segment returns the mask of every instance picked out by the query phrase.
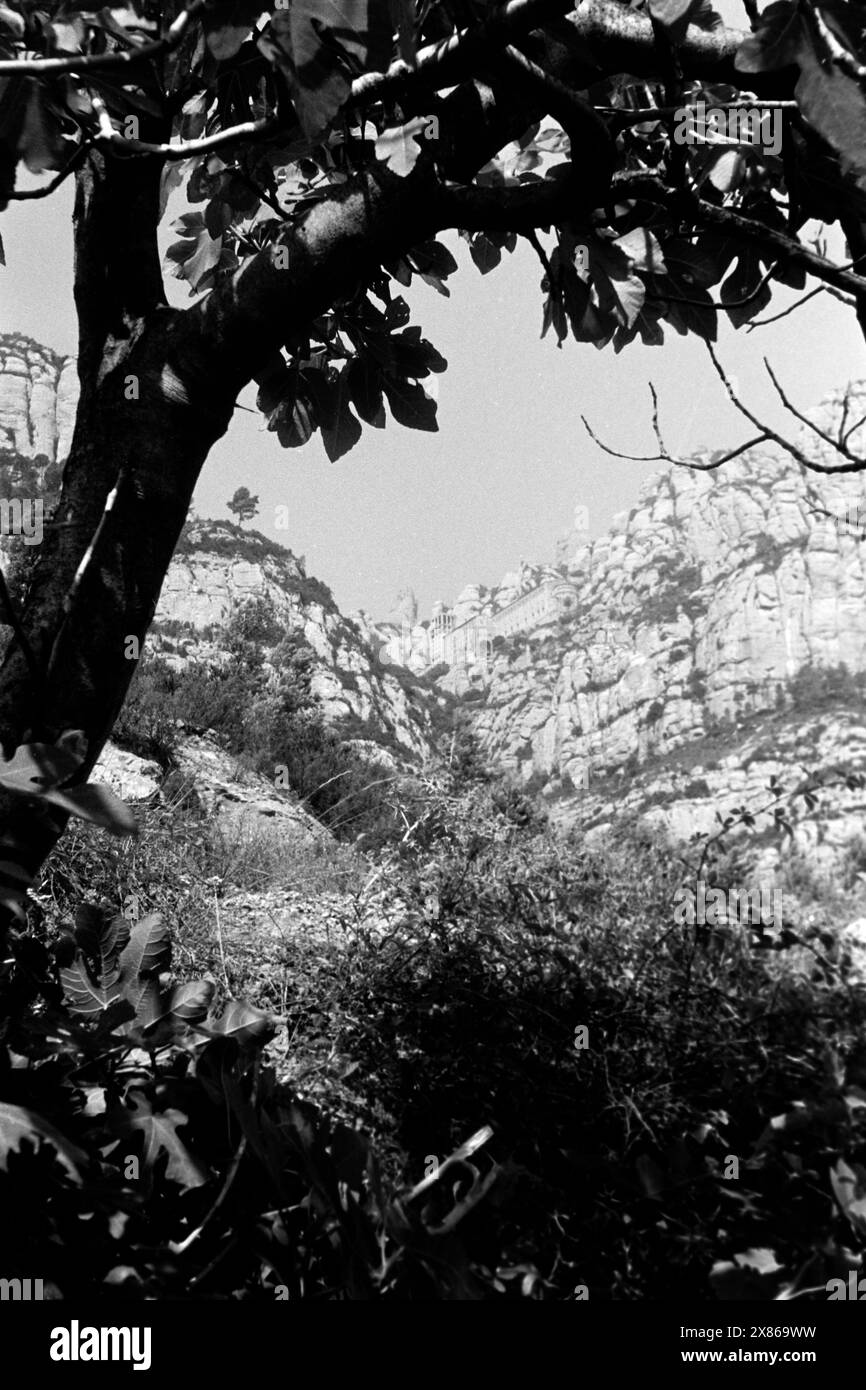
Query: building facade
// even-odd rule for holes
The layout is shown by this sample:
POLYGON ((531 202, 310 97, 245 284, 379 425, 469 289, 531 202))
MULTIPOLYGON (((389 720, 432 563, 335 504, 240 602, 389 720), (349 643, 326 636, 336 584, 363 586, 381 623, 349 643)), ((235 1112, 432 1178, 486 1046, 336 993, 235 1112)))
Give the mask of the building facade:
MULTIPOLYGON (((576 586, 563 576, 550 576, 503 607, 495 610, 486 609, 458 623, 455 611, 439 600, 433 605, 429 622, 411 624, 404 620, 399 627, 390 625, 380 633, 389 632, 382 652, 385 661, 405 666, 418 672, 443 664, 453 668, 487 667, 491 658, 494 640, 498 637, 508 638, 554 621, 574 607, 577 595, 576 586)), ((477 590, 477 600, 481 602, 481 591, 477 590)))
POLYGON ((497 636, 506 638, 555 620, 575 605, 577 589, 567 579, 547 579, 500 610, 476 615, 456 625, 453 613, 440 601, 434 605, 428 632, 428 665, 444 663, 450 666, 486 666, 490 659, 493 641, 497 636))

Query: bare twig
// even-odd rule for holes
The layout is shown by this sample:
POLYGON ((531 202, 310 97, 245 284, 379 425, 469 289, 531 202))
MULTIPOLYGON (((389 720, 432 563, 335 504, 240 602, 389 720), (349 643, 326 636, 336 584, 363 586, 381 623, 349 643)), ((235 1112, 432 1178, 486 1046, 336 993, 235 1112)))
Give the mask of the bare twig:
POLYGON ((653 404, 652 415, 653 430, 660 450, 656 455, 640 456, 625 452, 617 451, 603 442, 590 426, 585 416, 581 416, 582 423, 593 441, 606 453, 613 457, 631 461, 648 462, 663 462, 697 471, 713 471, 750 448, 764 441, 763 435, 747 441, 713 461, 702 463, 695 460, 680 459, 671 454, 665 444, 660 431, 658 397, 654 385, 650 381, 649 386, 653 404))
POLYGON ((853 463, 866 467, 866 460, 861 460, 848 449, 847 440, 866 419, 865 415, 846 431, 845 427, 849 413, 851 396, 850 387, 845 391, 842 404, 842 415, 837 429, 835 438, 822 429, 794 406, 788 399, 775 374, 768 360, 764 358, 764 365, 779 396, 782 403, 791 414, 832 448, 853 463))
POLYGON ((821 464, 810 458, 796 445, 759 420, 739 397, 719 361, 711 343, 706 343, 708 353, 733 405, 747 420, 762 431, 763 442, 774 442, 807 470, 825 475, 849 473, 866 471, 866 459, 857 458, 847 449, 846 445, 838 443, 815 427, 790 405, 776 382, 769 364, 765 358, 765 364, 773 382, 782 397, 783 402, 795 417, 808 425, 844 457, 845 462, 836 466, 821 464))
POLYGON ((804 304, 816 296, 823 293, 829 294, 850 308, 854 302, 852 298, 831 286, 823 284, 814 288, 783 310, 778 313, 765 318, 754 320, 746 326, 746 332, 750 333, 755 328, 768 325, 778 321, 797 310, 804 304))
MULTIPOLYGON (((843 433, 844 423, 840 426, 839 436, 844 445, 846 444, 851 435, 866 422, 866 415, 863 415, 843 433)), ((849 397, 847 391, 845 401, 847 407, 849 397)))
POLYGON ((653 384, 648 383, 652 399, 652 427, 659 451, 653 455, 639 455, 614 449, 603 441, 590 426, 585 416, 581 416, 582 423, 593 441, 610 456, 631 461, 665 463, 699 472, 714 471, 750 449, 765 443, 775 443, 806 470, 825 475, 866 472, 866 458, 857 457, 847 446, 847 440, 857 427, 866 421, 866 416, 846 431, 847 409, 834 438, 812 422, 790 402, 778 382, 768 361, 764 358, 765 366, 785 408, 846 460, 835 466, 820 463, 810 458, 794 443, 760 420, 741 400, 719 360, 711 343, 707 342, 706 346, 714 367, 733 405, 760 433, 709 461, 679 458, 671 454, 664 441, 660 428, 658 395, 653 384))
MULTIPOLYGON (((764 365, 782 404, 802 424, 811 429, 826 443, 844 453, 844 447, 840 447, 840 443, 811 421, 789 400, 778 380, 768 359, 764 358, 764 365)), ((841 441, 841 431, 844 427, 844 422, 847 418, 848 408, 848 396, 846 392, 843 419, 840 426, 839 438, 841 441)))

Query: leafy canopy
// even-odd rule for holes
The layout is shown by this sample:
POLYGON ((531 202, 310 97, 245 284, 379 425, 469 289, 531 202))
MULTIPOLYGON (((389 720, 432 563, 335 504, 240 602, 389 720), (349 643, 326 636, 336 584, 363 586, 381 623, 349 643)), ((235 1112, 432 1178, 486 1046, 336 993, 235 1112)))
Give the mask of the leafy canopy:
MULTIPOLYGON (((532 239, 542 264, 543 332, 620 351, 633 342, 661 345, 665 328, 715 341, 720 313, 740 327, 765 310, 777 282, 800 289, 811 272, 839 298, 862 304, 866 283, 859 273, 866 187, 863 8, 843 0, 777 0, 754 17, 752 34, 726 29, 707 0, 601 0, 570 15, 564 2, 529 0, 506 9, 487 0, 459 7, 437 0, 284 0, 271 9, 254 0, 190 0, 187 6, 132 3, 95 11, 52 0, 4 0, 0 7, 0 203, 28 194, 15 185, 21 164, 53 186, 98 152, 115 159, 163 159, 162 206, 174 219, 167 266, 196 296, 236 278, 256 257, 292 254, 292 237, 314 206, 340 202, 364 174, 401 181, 425 172, 439 188, 462 193, 441 224, 461 230, 482 275, 494 271, 522 234, 532 239), (814 240, 816 223, 841 226, 854 265, 834 263, 814 240), (466 92, 478 78, 485 83, 485 139, 464 117, 466 92), (608 149, 613 159, 597 201, 589 190, 608 149)), ((326 313, 287 329, 284 347, 259 376, 258 405, 284 447, 300 447, 319 429, 332 460, 354 447, 364 427, 382 428, 387 414, 411 429, 436 430, 436 403, 424 384, 447 363, 414 326, 400 289, 419 277, 445 296, 456 259, 437 239, 430 238, 393 254, 326 313)))

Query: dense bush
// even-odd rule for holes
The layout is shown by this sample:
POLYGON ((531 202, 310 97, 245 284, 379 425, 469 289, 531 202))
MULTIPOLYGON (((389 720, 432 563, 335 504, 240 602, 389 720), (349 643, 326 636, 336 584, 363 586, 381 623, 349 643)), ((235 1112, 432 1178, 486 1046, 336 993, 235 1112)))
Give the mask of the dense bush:
MULTIPOLYGON (((485 1298, 600 1299, 825 1296, 826 1282, 858 1266, 864 1243, 859 1207, 866 1165, 865 991, 848 985, 835 936, 805 913, 766 950, 756 930, 709 931, 675 924, 672 897, 688 873, 681 858, 634 829, 598 848, 553 832, 531 798, 486 773, 468 732, 454 733, 440 770, 399 789, 402 834, 356 875, 333 876, 326 939, 249 930, 249 951, 221 935, 219 895, 226 884, 280 865, 265 852, 223 865, 209 820, 182 803, 144 811, 142 834, 107 851, 98 830, 76 831, 63 842, 38 888, 29 933, 13 932, 0 969, 8 1017, 0 1048, 0 1098, 7 1120, 0 1162, 7 1278, 39 1268, 64 1295, 121 1290, 124 1296, 485 1298), (38 1158, 20 1147, 43 1136, 38 1158)), ((737 885, 749 872, 741 852, 718 842, 701 860, 710 885, 737 885)))
POLYGON ((547 1297, 568 1298, 583 1283, 597 1296, 620 1298, 711 1298, 729 1284, 746 1297, 804 1278, 821 1285, 850 1266, 852 1234, 828 1176, 866 1159, 866 1138, 859 1095, 864 992, 845 985, 840 967, 817 931, 800 947, 761 950, 757 941, 674 926, 671 904, 683 865, 656 844, 633 838, 593 854, 575 837, 557 840, 518 797, 485 787, 462 790, 432 787, 412 844, 392 853, 360 918, 388 924, 355 932, 347 964, 314 961, 293 950, 284 960, 298 987, 288 1015, 301 1048, 335 1050, 366 1113, 384 1112, 414 1176, 429 1156, 447 1152, 467 1126, 493 1125, 491 1150, 504 1169, 492 1224, 484 1233, 500 1265, 534 1270, 547 1297), (774 1275, 762 1282, 747 1266, 755 1248, 772 1250, 774 1275), (587 1046, 574 1046, 581 1026, 587 1029, 587 1046), (738 1178, 730 1178, 729 1157, 737 1158, 738 1178), (316 1029, 304 1022, 315 1008, 316 1029))
POLYGON ((114 726, 113 739, 121 747, 144 759, 155 760, 165 772, 174 767, 178 736, 179 704, 176 673, 163 658, 147 656, 140 663, 131 684, 126 700, 114 726))
POLYGON ((786 683, 786 694, 792 706, 799 711, 808 712, 825 708, 829 703, 848 702, 861 702, 866 688, 866 673, 860 672, 852 673, 844 663, 833 666, 803 666, 786 683))

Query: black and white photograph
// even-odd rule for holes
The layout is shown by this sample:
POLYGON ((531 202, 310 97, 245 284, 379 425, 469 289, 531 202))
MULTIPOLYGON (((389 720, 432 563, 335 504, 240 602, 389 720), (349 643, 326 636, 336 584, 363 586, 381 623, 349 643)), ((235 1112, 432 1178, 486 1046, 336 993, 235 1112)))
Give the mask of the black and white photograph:
MULTIPOLYGON (((311 1305, 337 1302, 571 1304, 567 1333, 642 1371, 715 1363, 813 1366, 858 1325, 816 1305, 866 1301, 866 17, 859 0, 214 0, 0 0, 0 1337, 42 1376, 221 1368, 217 1317, 265 1378, 273 1345, 313 1327, 311 1305)), ((425 1359, 406 1332, 401 1374, 425 1359)))

